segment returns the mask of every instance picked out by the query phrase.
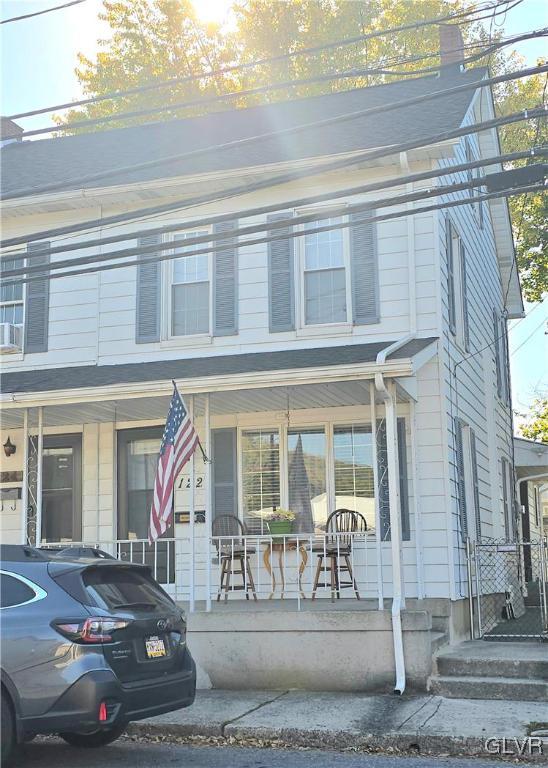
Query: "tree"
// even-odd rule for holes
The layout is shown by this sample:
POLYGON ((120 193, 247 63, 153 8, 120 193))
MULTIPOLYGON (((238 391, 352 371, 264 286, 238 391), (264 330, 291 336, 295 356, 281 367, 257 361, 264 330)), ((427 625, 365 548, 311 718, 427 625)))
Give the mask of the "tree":
MULTIPOLYGON (((100 41, 100 49, 94 62, 80 54, 76 73, 85 95, 97 96, 160 80, 179 78, 271 57, 332 41, 470 10, 469 0, 422 0, 416 3, 399 0, 281 0, 233 0, 233 30, 223 33, 218 25, 200 23, 191 0, 103 0, 102 17, 113 31, 110 38, 100 41)), ((75 108, 56 121, 66 125, 82 120, 195 100, 228 92, 238 92, 266 84, 292 82, 321 74, 376 67, 384 72, 283 88, 260 95, 235 98, 209 105, 178 108, 151 116, 115 120, 109 127, 201 114, 210 111, 299 97, 390 81, 404 73, 425 70, 439 63, 438 27, 434 25, 322 51, 310 56, 299 56, 199 80, 192 80, 75 108)), ((541 193, 510 199, 522 286, 526 299, 537 302, 548 289, 548 200, 541 193)), ((545 80, 537 76, 524 81, 513 81, 496 89, 497 110, 503 114, 539 105, 545 98, 545 80)), ((529 121, 511 125, 500 132, 504 151, 508 152, 547 142, 547 124, 535 126, 529 121)), ((461 26, 466 46, 485 38, 486 31, 482 24, 474 21, 461 26)), ((489 63, 495 72, 516 66, 516 59, 500 53, 475 65, 489 63)))
POLYGON ((526 418, 526 423, 521 427, 521 431, 524 437, 543 443, 548 444, 548 399, 544 398, 539 398, 534 400, 529 413, 526 418))

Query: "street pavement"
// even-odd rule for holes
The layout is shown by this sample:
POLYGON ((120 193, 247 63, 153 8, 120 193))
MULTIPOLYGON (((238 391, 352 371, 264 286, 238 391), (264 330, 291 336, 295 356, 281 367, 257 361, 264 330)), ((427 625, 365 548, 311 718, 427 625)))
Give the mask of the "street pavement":
POLYGON ((58 739, 38 739, 24 746, 15 764, 16 768, 56 768, 60 766, 84 768, 152 768, 176 766, 187 768, 443 768, 498 768, 509 764, 498 760, 485 760, 477 758, 403 756, 397 757, 328 751, 277 749, 261 749, 230 746, 198 746, 174 744, 137 742, 123 739, 101 749, 74 749, 58 739))

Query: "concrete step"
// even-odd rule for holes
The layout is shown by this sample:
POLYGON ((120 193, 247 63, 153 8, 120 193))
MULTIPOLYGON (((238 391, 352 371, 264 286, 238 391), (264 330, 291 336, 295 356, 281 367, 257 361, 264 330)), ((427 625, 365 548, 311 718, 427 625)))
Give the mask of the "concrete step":
POLYGON ((437 654, 436 663, 437 673, 442 676, 473 677, 492 677, 511 678, 548 679, 548 645, 541 643, 508 643, 477 641, 463 643, 459 646, 443 649, 437 654))
POLYGON ((434 629, 430 632, 431 642, 431 649, 433 655, 448 644, 449 640, 448 634, 443 631, 435 631, 434 629))
POLYGON ((447 698, 503 700, 520 701, 548 701, 548 681, 519 678, 481 677, 451 676, 440 676, 431 676, 428 687, 431 693, 447 698))

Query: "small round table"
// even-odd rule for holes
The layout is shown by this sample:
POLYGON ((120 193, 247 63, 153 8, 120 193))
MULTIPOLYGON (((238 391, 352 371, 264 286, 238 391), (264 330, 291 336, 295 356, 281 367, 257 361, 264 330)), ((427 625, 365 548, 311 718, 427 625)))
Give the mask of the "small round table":
POLYGON ((301 580, 308 561, 308 554, 306 542, 297 539, 279 538, 274 537, 271 541, 266 542, 263 557, 264 566, 271 578, 272 588, 269 599, 274 597, 276 589, 276 577, 271 562, 271 552, 278 552, 278 568, 280 576, 281 591, 280 596, 284 600, 285 584, 284 561, 284 552, 294 551, 298 550, 300 554, 300 562, 298 574, 298 583, 299 589, 302 599, 306 598, 302 588, 301 580))

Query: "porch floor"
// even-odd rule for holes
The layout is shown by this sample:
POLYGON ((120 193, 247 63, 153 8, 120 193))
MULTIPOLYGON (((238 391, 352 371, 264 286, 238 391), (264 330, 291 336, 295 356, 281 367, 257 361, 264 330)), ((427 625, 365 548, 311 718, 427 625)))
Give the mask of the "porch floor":
MULTIPOLYGON (((297 599, 279 598, 268 599, 248 600, 237 598, 231 599, 230 596, 227 602, 212 600, 212 611, 219 612, 272 612, 281 611, 288 612, 307 611, 312 612, 317 611, 321 612, 330 611, 378 611, 378 601, 374 599, 360 599, 342 598, 333 602, 329 599, 321 598, 314 600, 308 598, 300 600, 300 609, 297 599)), ((206 611, 206 601, 195 601, 195 611, 200 612, 206 611)), ((190 610, 188 601, 176 601, 186 611, 190 610)), ((390 608, 391 599, 385 599, 385 610, 390 608)))

